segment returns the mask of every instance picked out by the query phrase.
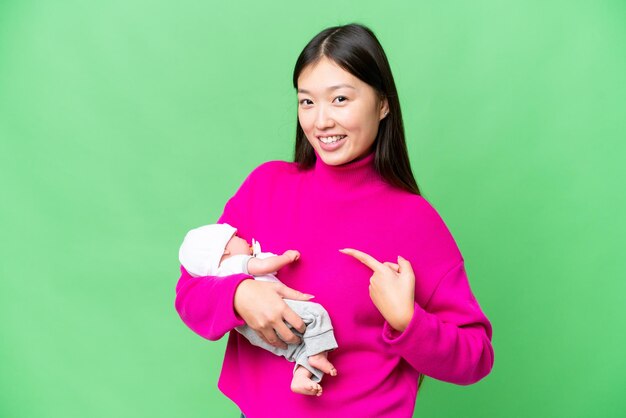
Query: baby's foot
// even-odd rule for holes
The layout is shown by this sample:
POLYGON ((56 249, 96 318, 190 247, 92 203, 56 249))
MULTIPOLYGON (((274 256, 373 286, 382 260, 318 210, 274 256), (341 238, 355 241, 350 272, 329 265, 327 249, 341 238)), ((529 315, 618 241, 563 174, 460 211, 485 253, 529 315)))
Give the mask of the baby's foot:
POLYGON ((308 357, 308 361, 311 366, 316 368, 327 374, 329 374, 332 376, 337 376, 337 371, 333 365, 328 361, 327 356, 327 352, 324 352, 308 357))
POLYGON ((296 393, 299 393, 304 395, 321 396, 322 392, 322 386, 310 379, 312 375, 307 369, 299 365, 295 370, 291 384, 291 390, 296 393))

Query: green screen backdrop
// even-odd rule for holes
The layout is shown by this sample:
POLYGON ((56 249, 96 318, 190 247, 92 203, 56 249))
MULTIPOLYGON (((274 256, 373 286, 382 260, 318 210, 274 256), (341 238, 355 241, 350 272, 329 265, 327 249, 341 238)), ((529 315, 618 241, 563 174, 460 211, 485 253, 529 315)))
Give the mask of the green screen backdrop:
POLYGON ((188 228, 215 221, 245 176, 262 161, 292 158, 297 100, 290 81, 296 58, 307 41, 325 27, 356 22, 371 26, 387 52, 399 91, 412 165, 420 188, 447 223, 464 256, 472 288, 494 328, 495 365, 492 374, 473 386, 459 386, 426 378, 417 400, 415 417, 626 417, 626 288, 624 163, 626 128, 626 2, 617 0, 571 1, 252 1, 236 2, 136 0, 84 1, 0 1, 0 250, 0 417, 237 417, 239 411, 216 387, 226 340, 211 343, 188 331, 173 308, 178 271, 178 247, 188 228))

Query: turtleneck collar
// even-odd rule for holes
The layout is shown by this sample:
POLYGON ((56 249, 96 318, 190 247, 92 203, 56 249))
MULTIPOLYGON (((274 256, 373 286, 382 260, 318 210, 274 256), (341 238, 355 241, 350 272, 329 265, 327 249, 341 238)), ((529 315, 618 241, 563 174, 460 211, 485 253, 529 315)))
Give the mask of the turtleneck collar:
POLYGON ((339 189, 352 189, 356 187, 360 187, 382 182, 382 178, 375 168, 375 151, 372 151, 359 160, 336 166, 326 164, 315 150, 316 160, 313 172, 314 179, 316 183, 324 188, 339 189))

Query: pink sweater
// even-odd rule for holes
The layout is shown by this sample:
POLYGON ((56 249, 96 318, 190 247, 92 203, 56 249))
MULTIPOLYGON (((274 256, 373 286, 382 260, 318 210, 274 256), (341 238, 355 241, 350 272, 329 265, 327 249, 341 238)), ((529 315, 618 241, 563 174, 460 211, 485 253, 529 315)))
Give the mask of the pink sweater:
MULTIPOLYGON (((325 391, 320 398, 292 393, 290 389, 293 365, 284 359, 252 345, 237 332, 230 332, 218 388, 234 401, 248 418, 278 417, 411 417, 415 406, 419 373, 461 386, 477 382, 489 373, 494 362, 491 325, 473 295, 467 279, 463 258, 452 236, 436 210, 423 198, 388 185, 374 169, 374 152, 362 159, 341 167, 327 166, 319 157, 313 170, 299 171, 295 163, 280 161, 266 162, 254 169, 226 205, 218 223, 228 223, 238 228, 241 237, 263 243, 263 250, 279 254, 288 249, 300 250, 300 260, 280 270, 277 277, 288 286, 316 297, 312 300, 326 307, 332 320, 338 348, 328 355, 339 373, 336 377, 325 376, 321 383, 325 391), (388 325, 370 299, 368 288, 371 269, 337 250, 347 247, 363 251, 382 261, 397 262, 398 254, 409 260, 416 275, 414 315, 408 327, 400 334, 388 325)), ((192 277, 181 267, 182 274, 178 282, 175 306, 184 323, 197 334, 210 340, 217 340, 243 322, 233 310, 233 298, 237 285, 251 276, 243 274, 221 277, 192 277)))

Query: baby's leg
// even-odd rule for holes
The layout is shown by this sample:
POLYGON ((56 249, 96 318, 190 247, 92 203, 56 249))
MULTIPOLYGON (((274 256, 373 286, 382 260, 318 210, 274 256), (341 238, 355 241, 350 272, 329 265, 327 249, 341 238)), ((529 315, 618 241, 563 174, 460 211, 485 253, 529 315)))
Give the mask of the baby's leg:
POLYGON ((293 377, 291 384, 291 390, 296 393, 299 393, 305 395, 310 395, 321 396, 322 392, 322 386, 312 380, 311 379, 312 373, 304 367, 299 365, 294 372, 293 377))
POLYGON ((332 376, 337 376, 337 371, 333 365, 327 358, 327 351, 325 351, 308 357, 308 361, 311 366, 316 368, 327 374, 329 374, 332 376))

